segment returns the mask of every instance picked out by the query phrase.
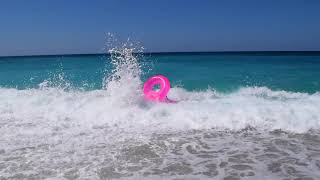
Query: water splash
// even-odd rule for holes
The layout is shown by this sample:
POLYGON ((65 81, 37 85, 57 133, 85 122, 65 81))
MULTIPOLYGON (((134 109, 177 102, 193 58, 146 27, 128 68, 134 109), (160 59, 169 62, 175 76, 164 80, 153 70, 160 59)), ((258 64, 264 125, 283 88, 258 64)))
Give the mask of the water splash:
POLYGON ((137 98, 141 96, 141 85, 142 83, 140 79, 142 73, 141 66, 138 61, 138 58, 135 56, 136 48, 132 47, 132 44, 124 43, 121 48, 116 47, 109 49, 109 51, 111 58, 111 62, 114 67, 110 76, 106 78, 104 87, 108 92, 111 96, 118 97, 120 101, 130 101, 137 98))
POLYGON ((73 88, 71 81, 68 80, 66 75, 64 71, 63 65, 61 63, 58 65, 58 69, 54 72, 50 72, 49 76, 51 76, 47 79, 46 79, 38 85, 39 89, 41 89, 56 88, 62 90, 69 90, 73 88))

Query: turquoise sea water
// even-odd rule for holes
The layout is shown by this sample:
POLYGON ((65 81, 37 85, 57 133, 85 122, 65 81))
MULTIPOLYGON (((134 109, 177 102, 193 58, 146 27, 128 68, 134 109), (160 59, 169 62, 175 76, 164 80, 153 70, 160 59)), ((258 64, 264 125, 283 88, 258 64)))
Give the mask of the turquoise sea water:
POLYGON ((133 54, 130 48, 117 48, 112 51, 112 56, 104 55, 5 57, 0 58, 0 179, 173 179, 188 179, 192 180, 213 179, 235 180, 276 179, 315 180, 320 178, 320 53, 295 52, 291 53, 280 52, 274 53, 259 52, 249 53, 191 53, 133 54), (171 104, 145 101, 142 92, 143 82, 150 76, 156 74, 165 74, 171 81, 172 87, 167 97, 179 103, 171 104))
MULTIPOLYGON (((173 86, 180 86, 189 90, 203 90, 210 87, 223 92, 228 92, 236 90, 242 87, 264 86, 274 90, 281 90, 297 92, 315 93, 320 90, 320 53, 271 53, 177 53, 155 54, 146 54, 138 60, 143 64, 143 70, 142 81, 153 74, 163 74, 169 77, 172 82, 173 86)), ((113 67, 110 63, 110 57, 107 55, 81 55, 67 56, 56 56, 5 57, 0 59, 0 87, 12 87, 20 89, 33 88, 37 88, 40 83, 46 80, 52 80, 59 84, 59 80, 55 77, 62 74, 65 81, 67 81, 75 88, 80 88, 88 90, 97 89, 101 89, 103 85, 103 80, 106 75, 110 74, 113 67)))

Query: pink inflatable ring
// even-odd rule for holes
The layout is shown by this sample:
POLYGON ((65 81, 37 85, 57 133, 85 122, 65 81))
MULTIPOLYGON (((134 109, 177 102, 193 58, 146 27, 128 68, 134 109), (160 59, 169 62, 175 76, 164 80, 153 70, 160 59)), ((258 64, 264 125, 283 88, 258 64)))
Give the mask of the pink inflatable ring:
POLYGON ((151 76, 145 83, 144 86, 144 91, 145 99, 152 101, 157 101, 171 103, 176 103, 176 101, 171 100, 167 98, 167 95, 170 89, 170 83, 167 77, 166 77, 162 75, 151 76), (156 85, 160 85, 160 90, 158 91, 154 91, 153 88, 156 85))

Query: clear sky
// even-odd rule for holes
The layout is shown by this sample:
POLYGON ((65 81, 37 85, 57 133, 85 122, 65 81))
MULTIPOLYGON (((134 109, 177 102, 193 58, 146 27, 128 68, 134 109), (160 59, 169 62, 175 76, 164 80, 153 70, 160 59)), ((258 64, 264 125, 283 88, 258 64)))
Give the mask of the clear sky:
POLYGON ((147 51, 221 51, 266 50, 320 50, 320 0, 193 0, 0 0, 0 56, 11 55, 52 54, 79 53, 91 53, 102 52, 106 42, 106 33, 111 32, 124 39, 129 37, 135 41, 140 41, 147 51))

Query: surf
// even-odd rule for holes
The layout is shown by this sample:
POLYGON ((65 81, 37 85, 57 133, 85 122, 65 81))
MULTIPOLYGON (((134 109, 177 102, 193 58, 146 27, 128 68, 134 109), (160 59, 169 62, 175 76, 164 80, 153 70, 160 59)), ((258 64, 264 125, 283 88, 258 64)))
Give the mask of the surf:
POLYGON ((138 90, 133 95, 131 89, 137 84, 130 84, 130 81, 124 84, 104 90, 84 91, 67 91, 57 88, 48 88, 23 90, 0 88, 0 118, 2 121, 11 120, 21 123, 34 123, 39 129, 46 128, 52 128, 66 124, 72 124, 76 125, 80 128, 86 128, 98 125, 118 126, 124 128, 140 130, 146 128, 150 130, 169 129, 185 130, 196 129, 209 129, 213 128, 235 130, 240 130, 248 127, 252 127, 269 131, 278 129, 301 133, 313 129, 320 129, 320 93, 313 94, 285 92, 283 91, 273 91, 265 87, 253 87, 243 88, 235 92, 227 94, 217 92, 210 89, 206 91, 187 91, 182 88, 172 88, 169 94, 169 98, 181 100, 178 104, 168 104, 150 103, 145 101, 141 92, 138 90), (46 122, 47 127, 41 127, 42 122, 46 122))
POLYGON ((90 84, 77 85, 68 78, 68 67, 57 72, 52 72, 53 76, 43 81, 33 88, 20 88, 0 87, 0 161, 10 164, 2 170, 4 177, 10 177, 18 171, 23 178, 34 177, 49 177, 76 176, 92 179, 109 179, 117 177, 121 179, 146 179, 173 176, 177 178, 199 178, 203 179, 222 178, 229 173, 236 173, 249 177, 266 177, 273 179, 278 177, 266 169, 266 165, 277 170, 277 163, 289 162, 284 164, 282 173, 287 177, 302 175, 293 173, 291 169, 295 168, 299 172, 305 172, 312 177, 317 177, 317 162, 304 158, 317 159, 320 124, 320 93, 302 93, 271 89, 265 86, 249 86, 226 92, 211 88, 196 90, 191 90, 180 85, 173 85, 168 94, 168 99, 180 101, 176 103, 162 103, 145 100, 143 89, 145 73, 144 69, 148 69, 130 47, 120 47, 112 50, 111 61, 105 64, 112 65, 113 71, 105 70, 105 76, 95 81, 101 83, 101 88, 87 89, 90 84), (26 169, 24 165, 27 161, 33 169, 26 169))
POLYGON ((35 124, 34 134, 40 132, 44 129, 50 130, 58 126, 74 126, 80 129, 103 125, 111 127, 119 127, 123 129, 140 131, 147 129, 151 132, 156 131, 202 129, 222 129, 235 131, 251 127, 267 131, 271 131, 277 129, 299 133, 320 128, 320 93, 311 94, 272 90, 266 87, 244 87, 228 93, 216 91, 213 87, 206 90, 190 91, 178 86, 172 88, 167 96, 171 99, 180 101, 176 104, 163 104, 146 102, 143 96, 143 82, 141 78, 144 72, 142 71, 144 64, 139 61, 139 54, 137 55, 137 49, 127 44, 109 49, 113 70, 104 77, 102 89, 85 91, 80 88, 72 88, 71 83, 65 77, 64 73, 55 74, 53 79, 49 79, 39 84, 38 88, 19 90, 15 88, 0 88, 0 120, 35 124), (42 126, 43 122, 46 126, 42 126))

